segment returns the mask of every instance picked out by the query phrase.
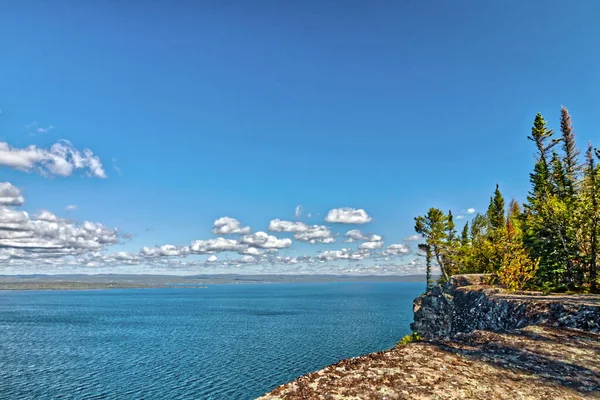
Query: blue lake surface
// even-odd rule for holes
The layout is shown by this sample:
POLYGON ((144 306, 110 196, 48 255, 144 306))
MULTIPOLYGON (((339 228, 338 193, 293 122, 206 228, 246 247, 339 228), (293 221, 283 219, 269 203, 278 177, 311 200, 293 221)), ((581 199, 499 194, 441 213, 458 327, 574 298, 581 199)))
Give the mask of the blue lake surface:
POLYGON ((0 291, 0 399, 7 399, 252 399, 305 373, 320 369, 341 359, 390 348, 403 336, 410 332, 409 325, 412 320, 412 300, 423 291, 424 283, 301 283, 287 284, 209 285, 207 289, 141 289, 78 291, 0 291))

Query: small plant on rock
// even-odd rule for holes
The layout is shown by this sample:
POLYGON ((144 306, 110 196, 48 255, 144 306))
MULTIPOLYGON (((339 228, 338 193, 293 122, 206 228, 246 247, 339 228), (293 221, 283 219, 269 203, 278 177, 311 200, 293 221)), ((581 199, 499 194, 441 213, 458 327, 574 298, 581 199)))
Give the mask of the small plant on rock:
POLYGON ((398 343, 398 345, 405 345, 410 343, 422 341, 423 339, 418 333, 414 332, 402 338, 398 343))

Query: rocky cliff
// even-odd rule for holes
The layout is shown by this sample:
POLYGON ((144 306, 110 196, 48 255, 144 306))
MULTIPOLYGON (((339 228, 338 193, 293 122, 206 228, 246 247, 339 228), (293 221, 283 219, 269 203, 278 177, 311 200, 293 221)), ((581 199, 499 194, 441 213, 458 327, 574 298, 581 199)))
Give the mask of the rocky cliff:
POLYGON ((488 287, 482 283, 486 280, 484 275, 460 275, 453 277, 448 284, 435 286, 428 292, 414 301, 414 322, 410 327, 427 340, 451 338, 460 333, 467 333, 477 330, 506 331, 533 325, 571 328, 598 333, 600 325, 600 300, 597 296, 555 295, 542 296, 541 294, 511 294, 503 292, 499 288, 488 287))
POLYGON ((600 296, 546 296, 531 294, 508 294, 485 285, 485 276, 479 275, 454 276, 449 284, 436 287, 414 301, 415 321, 411 327, 424 337, 424 341, 397 346, 390 350, 344 360, 278 387, 261 398, 266 400, 285 399, 502 399, 600 399, 600 296))

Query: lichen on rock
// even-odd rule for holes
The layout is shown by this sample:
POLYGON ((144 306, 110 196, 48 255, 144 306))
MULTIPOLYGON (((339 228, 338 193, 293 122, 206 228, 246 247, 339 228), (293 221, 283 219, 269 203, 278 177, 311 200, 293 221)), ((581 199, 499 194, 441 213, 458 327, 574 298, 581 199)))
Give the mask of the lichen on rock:
POLYGON ((540 325, 571 328, 594 332, 598 332, 600 324, 600 298, 596 296, 567 296, 553 295, 547 296, 505 293, 497 288, 484 286, 485 276, 480 274, 475 276, 463 275, 453 277, 449 283, 435 286, 428 292, 414 301, 414 323, 410 325, 412 330, 429 340, 450 338, 460 333, 467 333, 476 330, 504 331, 532 325, 540 325))

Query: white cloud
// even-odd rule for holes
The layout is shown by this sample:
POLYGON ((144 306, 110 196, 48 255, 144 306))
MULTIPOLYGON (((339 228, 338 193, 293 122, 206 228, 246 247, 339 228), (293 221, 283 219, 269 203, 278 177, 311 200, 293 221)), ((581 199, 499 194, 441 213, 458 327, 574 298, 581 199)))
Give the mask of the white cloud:
POLYGON ((379 249, 383 247, 383 242, 381 241, 367 241, 369 242, 365 242, 359 245, 359 249, 370 250, 379 249))
POLYGON ((56 215, 49 211, 45 210, 41 210, 35 217, 36 219, 49 222, 56 222, 60 220, 56 215))
POLYGON ((158 257, 174 257, 178 256, 181 257, 185 256, 190 253, 190 248, 186 246, 178 247, 173 245, 167 244, 167 245, 151 247, 143 247, 140 253, 143 257, 151 258, 158 257))
POLYGON ((25 201, 20 189, 14 186, 8 182, 0 182, 0 206, 18 206, 24 204, 25 201))
POLYGON ((78 208, 77 205, 67 205, 65 209, 67 211, 72 211, 78 208))
POLYGON ((30 258, 44 254, 49 257, 80 254, 86 252, 103 250, 105 246, 117 243, 120 237, 116 229, 110 229, 100 224, 87 221, 81 224, 76 224, 60 218, 48 211, 43 211, 38 215, 31 218, 27 212, 14 210, 7 208, 0 208, 0 249, 20 249, 19 257, 26 257, 30 258))
POLYGON ((392 244, 382 253, 385 255, 402 255, 407 254, 410 252, 410 248, 407 246, 403 244, 392 244))
POLYGON ((254 247, 248 247, 240 252, 240 254, 250 255, 257 256, 258 256, 264 253, 263 252, 254 247))
POLYGON ((360 230, 354 229, 349 231, 344 235, 344 236, 348 238, 345 242, 351 243, 354 242, 361 240, 372 242, 376 242, 381 241, 383 240, 382 236, 378 235, 367 235, 363 234, 360 230))
POLYGON ((257 260, 253 257, 254 256, 248 255, 241 257, 240 261, 244 263, 253 263, 257 260))
POLYGON ((331 209, 325 219, 326 222, 334 223, 355 224, 362 224, 370 222, 372 219, 363 209, 343 208, 331 209))
POLYGON ((112 159, 113 165, 112 165, 114 170, 120 175, 122 175, 122 173, 120 169, 117 165, 116 162, 117 162, 116 158, 113 157, 112 159))
POLYGON ((218 235, 239 234, 249 234, 251 230, 250 226, 241 227, 241 223, 237 219, 229 217, 222 217, 214 221, 213 226, 213 233, 218 235))
POLYGON ((459 215, 455 218, 458 220, 459 219, 464 219, 465 217, 461 215, 459 215))
POLYGON ((471 214, 475 213, 476 209, 475 211, 475 208, 468 208, 466 211, 467 214, 471 214))
POLYGON ((369 251, 364 249, 357 251, 352 251, 349 249, 343 248, 345 249, 337 250, 325 251, 320 254, 318 258, 321 262, 326 261, 346 260, 353 261, 357 261, 366 259, 372 255, 369 251))
POLYGON ((281 239, 263 232, 258 232, 248 235, 244 235, 240 240, 241 243, 246 244, 250 246, 268 249, 277 249, 286 248, 291 246, 291 240, 287 238, 281 239))
POLYGON ((295 218, 299 218, 301 216, 303 208, 301 205, 297 205, 295 209, 294 216, 295 218))
POLYGON ((335 242, 335 238, 329 227, 322 225, 310 225, 300 222, 294 222, 275 219, 270 222, 269 227, 269 231, 278 232, 289 232, 294 234, 293 237, 298 240, 302 241, 306 241, 312 244, 319 243, 327 244, 335 242))
POLYGON ((212 255, 208 257, 207 262, 214 262, 218 260, 217 256, 213 255, 212 255))
POLYGON ((70 176, 76 168, 86 170, 87 174, 94 177, 103 178, 107 177, 99 158, 93 154, 91 150, 87 149, 80 151, 74 148, 70 142, 63 140, 54 144, 48 149, 39 148, 33 145, 23 148, 12 148, 5 142, 0 142, 0 165, 27 172, 35 170, 44 175, 70 176))
POLYGON ((421 236, 417 234, 415 235, 414 235, 404 238, 404 241, 417 241, 422 239, 422 236, 421 236))
POLYGON ((227 251, 242 251, 245 247, 235 240, 227 239, 220 237, 215 239, 203 240, 196 240, 191 243, 190 248, 191 252, 199 254, 206 254, 222 252, 227 251))
POLYGON ((328 251, 325 251, 319 255, 320 260, 330 261, 344 259, 348 259, 349 257, 349 253, 343 250, 332 250, 328 251))

